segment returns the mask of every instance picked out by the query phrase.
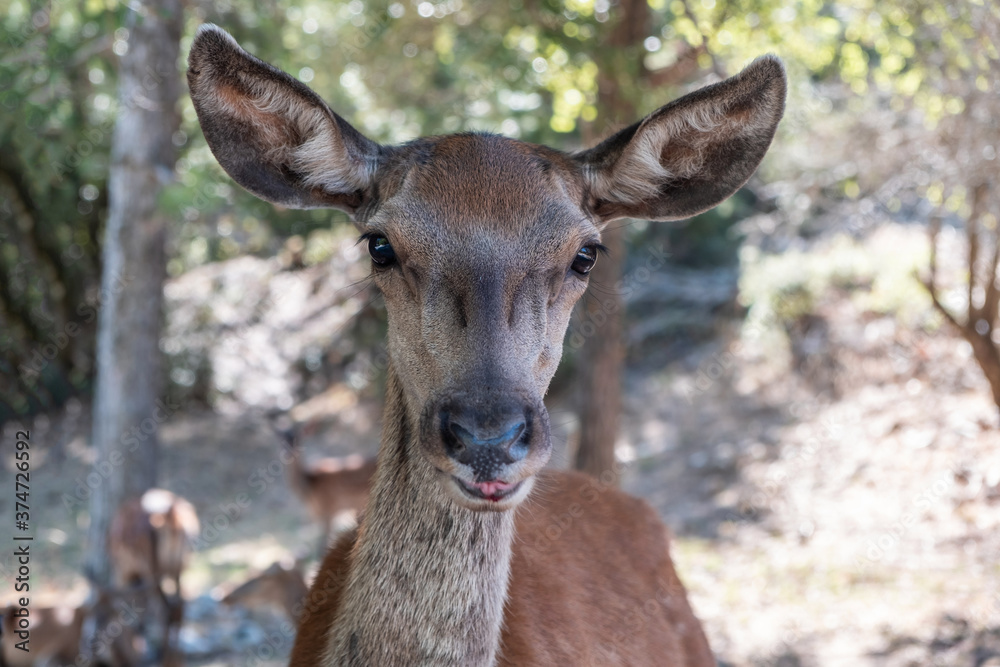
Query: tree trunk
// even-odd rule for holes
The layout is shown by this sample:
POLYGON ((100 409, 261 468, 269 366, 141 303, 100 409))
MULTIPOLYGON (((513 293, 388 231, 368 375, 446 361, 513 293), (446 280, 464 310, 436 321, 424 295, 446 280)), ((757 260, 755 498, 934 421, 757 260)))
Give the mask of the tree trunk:
MULTIPOLYGON (((590 286, 584 302, 579 330, 586 338, 580 351, 581 385, 580 414, 580 437, 575 462, 577 469, 599 478, 607 471, 614 472, 615 448, 621 413, 622 370, 624 357, 623 334, 624 305, 621 293, 616 287, 621 279, 624 249, 622 222, 618 220, 602 233, 602 241, 609 249, 608 255, 600 258, 590 275, 590 286)), ((618 484, 618 475, 604 475, 603 479, 618 484)))
MULTIPOLYGON (((575 462, 576 469, 617 484, 620 480, 614 470, 616 441, 620 424, 623 362, 624 358, 624 302, 618 287, 623 275, 625 247, 622 233, 627 221, 615 221, 604 230, 602 242, 610 249, 608 255, 600 258, 592 272, 579 329, 586 339, 580 353, 580 436, 575 462)), ((628 58, 627 48, 643 44, 649 21, 647 0, 622 0, 618 9, 618 19, 604 48, 597 55, 599 69, 598 94, 599 117, 605 127, 624 126, 635 121, 636 109, 628 90, 622 84, 641 59, 628 58)), ((633 72, 636 81, 640 72, 633 72)))
MULTIPOLYGON (((107 547, 108 529, 113 514, 124 499, 140 495, 156 483, 157 431, 172 409, 157 398, 161 383, 159 341, 162 319, 162 293, 165 274, 165 220, 157 211, 157 199, 173 173, 177 153, 171 139, 180 126, 176 107, 180 86, 178 63, 182 13, 180 0, 146 0, 133 3, 126 22, 128 51, 121 57, 119 86, 120 108, 113 136, 109 186, 109 214, 103 242, 102 300, 98 318, 97 377, 94 401, 92 441, 98 461, 87 481, 91 486, 89 538, 85 558, 85 574, 97 590, 108 588, 113 580, 107 547)), ((91 644, 95 658, 101 658, 102 623, 99 618, 91 644)))

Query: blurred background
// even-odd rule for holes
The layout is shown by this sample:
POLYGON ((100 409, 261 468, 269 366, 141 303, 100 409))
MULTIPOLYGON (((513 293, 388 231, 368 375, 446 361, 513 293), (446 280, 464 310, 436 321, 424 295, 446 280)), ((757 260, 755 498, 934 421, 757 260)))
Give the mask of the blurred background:
MULTIPOLYGON (((567 334, 565 356, 548 398, 557 442, 553 465, 580 468, 651 501, 674 532, 673 555, 721 665, 1000 666, 1000 354, 997 221, 1000 214, 1000 7, 989 0, 744 0, 284 1, 0 1, 0 400, 5 480, 0 515, 14 516, 15 442, 29 432, 33 635, 56 664, 92 664, 285 664, 291 645, 295 601, 315 567, 319 543, 360 508, 378 438, 384 368, 384 307, 367 281, 368 261, 345 214, 275 208, 246 194, 223 173, 204 142, 182 75, 197 25, 211 21, 231 32, 246 50, 300 78, 371 139, 394 144, 428 134, 484 130, 573 151, 586 147, 684 93, 729 76, 763 52, 783 57, 790 83, 786 115, 764 163, 746 187, 715 210, 680 224, 631 221, 607 232, 612 255, 601 260, 567 334), (186 536, 191 548, 149 559, 166 534, 186 536)), ((0 603, 15 602, 13 548, 0 555, 0 603)), ((19 663, 6 634, 3 649, 8 665, 19 663)))

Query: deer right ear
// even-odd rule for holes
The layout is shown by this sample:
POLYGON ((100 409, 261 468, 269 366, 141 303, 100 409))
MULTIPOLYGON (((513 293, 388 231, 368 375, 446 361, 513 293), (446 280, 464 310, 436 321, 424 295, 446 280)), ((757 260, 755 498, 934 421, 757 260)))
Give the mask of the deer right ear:
POLYGON ((365 137, 331 110, 312 90, 294 78, 244 51, 229 34, 213 24, 200 26, 191 48, 187 76, 192 99, 206 139, 215 157, 230 176, 242 186, 260 198, 290 208, 336 207, 353 214, 370 196, 381 152, 380 146, 365 137))
POLYGON ((657 110, 638 123, 620 131, 594 148, 578 153, 575 158, 583 168, 588 190, 589 204, 596 217, 605 224, 617 218, 630 217, 651 220, 674 220, 689 217, 710 209, 734 193, 750 178, 768 149, 784 110, 786 87, 784 69, 777 57, 765 56, 756 60, 736 76, 689 94, 657 110))

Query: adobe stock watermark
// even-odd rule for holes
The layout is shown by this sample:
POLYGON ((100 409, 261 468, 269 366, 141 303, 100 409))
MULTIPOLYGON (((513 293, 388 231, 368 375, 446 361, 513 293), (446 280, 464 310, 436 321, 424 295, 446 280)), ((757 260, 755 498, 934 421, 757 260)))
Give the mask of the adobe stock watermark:
POLYGON ((801 641, 802 633, 798 628, 794 627, 782 631, 776 642, 774 643, 764 652, 755 656, 757 664, 771 665, 783 664, 790 656, 795 658, 794 646, 801 641))
POLYGON ((731 343, 724 349, 711 355, 700 363, 694 380, 682 384, 681 393, 689 405, 709 391, 717 382, 730 377, 737 361, 737 357, 742 353, 745 344, 744 340, 751 341, 757 339, 780 323, 777 313, 791 306, 788 297, 779 293, 774 297, 773 304, 766 308, 762 314, 746 321, 739 338, 731 343))
MULTIPOLYGON (((49 167, 56 182, 61 183, 66 176, 76 172, 85 158, 93 154, 95 150, 102 149, 113 131, 119 114, 112 114, 100 125, 83 131, 83 138, 71 147, 63 160, 50 163, 49 167)), ((158 63, 155 69, 151 66, 146 66, 141 80, 138 85, 128 92, 122 92, 119 102, 120 109, 148 109, 151 105, 149 93, 160 87, 166 77, 175 75, 172 63, 158 63)))
POLYGON ((982 629, 995 628, 1000 622, 1000 586, 995 586, 988 599, 984 602, 972 607, 968 615, 970 622, 976 627, 982 629))
MULTIPOLYGON (((126 635, 128 631, 139 626, 146 611, 145 607, 138 607, 133 599, 130 603, 120 599, 111 602, 111 606, 117 611, 116 615, 102 628, 100 633, 85 645, 73 664, 79 667, 88 667, 98 661, 102 663, 115 651, 114 647, 121 641, 131 642, 131 637, 126 635)), ((89 612, 85 624, 90 625, 90 630, 85 630, 83 636, 89 637, 94 635, 93 625, 94 616, 89 612)), ((102 604, 100 600, 93 606, 102 604)))
POLYGON ((579 500, 572 503, 565 512, 550 517, 551 521, 540 533, 535 536, 535 548, 542 552, 546 551, 557 541, 578 521, 586 521, 587 508, 597 502, 601 495, 610 489, 617 489, 621 479, 630 467, 630 463, 616 459, 611 467, 605 470, 596 478, 589 480, 588 484, 578 490, 579 500))
POLYGON ((51 23, 52 15, 56 9, 62 5, 66 4, 66 0, 51 0, 45 7, 33 12, 28 20, 23 23, 17 28, 8 32, 7 37, 7 44, 13 49, 18 49, 22 47, 31 39, 49 28, 51 23))
POLYGON ((600 299, 600 307, 586 310, 585 315, 581 320, 571 324, 567 340, 570 348, 577 350, 614 316, 618 316, 619 311, 624 299, 635 291, 637 287, 648 282, 657 270, 664 266, 669 254, 661 244, 649 246, 647 258, 635 269, 614 284, 612 291, 621 298, 610 298, 600 299))
POLYGON ((394 3, 385 9, 372 14, 363 15, 359 14, 365 22, 348 37, 340 41, 340 47, 344 56, 348 61, 352 61, 360 53, 372 45, 382 35, 393 20, 402 16, 406 8, 400 3, 394 3))
POLYGON ((652 595, 629 610, 623 618, 622 628, 615 632, 610 641, 611 645, 618 648, 614 653, 628 655, 627 651, 621 650, 630 643, 637 634, 650 624, 655 628, 661 628, 664 618, 676 618, 678 606, 685 603, 687 593, 680 581, 675 578, 669 581, 662 582, 652 595))
POLYGON ((70 340, 85 330, 84 325, 92 323, 108 300, 122 292, 131 280, 128 276, 120 273, 112 278, 110 287, 103 287, 97 297, 78 305, 76 312, 78 319, 66 323, 61 330, 49 334, 46 342, 35 348, 26 361, 18 366, 18 371, 24 381, 35 379, 52 360, 56 358, 67 346, 70 340))
POLYGON ((892 551, 920 520, 920 516, 942 501, 954 487, 956 475, 964 474, 964 468, 959 465, 952 465, 947 472, 939 477, 912 499, 908 510, 903 512, 896 521, 886 528, 874 539, 867 540, 864 545, 864 554, 855 558, 855 569, 861 572, 881 561, 892 551))
POLYGON ((172 417, 181 408, 180 404, 172 403, 169 398, 156 399, 155 406, 150 415, 123 431, 119 437, 118 446, 111 450, 106 457, 96 462, 91 471, 84 476, 76 476, 73 493, 63 493, 61 500, 64 508, 68 511, 85 509, 93 493, 98 489, 110 478, 114 471, 125 463, 128 455, 133 453, 158 430, 160 426, 172 417))
MULTIPOLYGON (((285 655, 289 647, 294 641, 297 631, 296 625, 287 620, 283 620, 277 629, 269 633, 265 639, 254 646, 244 651, 238 664, 248 667, 256 667, 263 664, 269 664, 285 655)), ((299 603, 301 607, 304 603, 299 603)))
MULTIPOLYGON (((726 519, 740 523, 748 522, 758 518, 761 512, 769 508, 785 487, 790 475, 794 477, 796 473, 794 466, 807 464, 817 457, 829 443, 839 441, 843 436, 845 428, 858 422, 860 418, 855 410, 841 410, 825 414, 820 420, 818 432, 799 443, 793 455, 786 459, 787 463, 793 467, 791 473, 782 468, 769 472, 764 481, 750 496, 748 500, 740 505, 738 512, 732 512, 726 519)), ((790 410, 796 417, 807 417, 817 409, 815 405, 804 404, 793 406, 790 410)))
POLYGON ((229 500, 218 503, 218 510, 209 517, 202 517, 200 534, 192 542, 193 550, 205 550, 216 544, 251 507, 255 499, 260 497, 282 479, 285 471, 294 461, 294 455, 286 448, 282 448, 279 453, 265 464, 256 467, 248 476, 246 482, 248 490, 235 494, 229 500))

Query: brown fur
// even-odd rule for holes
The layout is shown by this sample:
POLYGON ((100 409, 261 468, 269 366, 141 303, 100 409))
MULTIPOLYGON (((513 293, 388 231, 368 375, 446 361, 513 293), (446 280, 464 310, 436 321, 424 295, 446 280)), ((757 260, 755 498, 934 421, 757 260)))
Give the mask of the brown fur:
POLYGON ((163 489, 150 489, 141 497, 128 500, 121 505, 112 521, 109 533, 109 543, 116 588, 126 588, 137 583, 171 581, 175 592, 180 593, 180 577, 190 553, 190 542, 199 532, 199 524, 195 509, 187 500, 163 489))
POLYGON ((83 623, 87 613, 86 607, 31 607, 29 621, 30 640, 28 645, 31 652, 26 652, 16 649, 15 644, 21 641, 14 633, 18 630, 13 612, 17 609, 11 604, 3 612, 2 624, 0 622, 0 650, 1 664, 11 667, 28 667, 32 665, 49 665, 53 667, 65 665, 73 665, 78 655, 83 623))
MULTIPOLYGON (((669 558, 668 534, 652 507, 577 472, 546 470, 540 474, 536 492, 517 510, 510 585, 497 665, 503 667, 563 665, 708 666, 715 665, 701 628, 686 599, 685 592, 669 558), (600 549, 582 550, 581 544, 604 545, 600 549), (576 581, 587 581, 587 586, 566 585, 576 581), (638 542, 634 535, 646 536, 638 542)), ((321 666, 326 633, 336 618, 357 531, 342 536, 325 558, 306 603, 291 664, 300 667, 321 666)))
POLYGON ((276 561, 263 572, 249 579, 227 594, 221 601, 225 604, 254 608, 262 606, 272 606, 282 608, 293 622, 298 622, 308 590, 302 572, 297 565, 288 566, 276 561))
POLYGON ((222 166, 243 186, 271 202, 302 207, 329 205, 351 212, 361 233, 389 240, 395 259, 373 267, 373 280, 386 299, 390 359, 382 443, 367 510, 353 544, 339 543, 317 577, 294 652, 293 664, 488 667, 495 665, 712 665, 710 652, 669 559, 665 529, 649 507, 614 490, 587 491, 588 479, 567 473, 542 473, 552 448, 543 397, 557 366, 571 310, 588 285, 585 273, 574 269, 581 248, 592 252, 605 225, 622 216, 666 220, 690 216, 723 201, 748 179, 767 150, 784 107, 784 69, 774 57, 758 59, 737 76, 673 102, 590 150, 571 155, 494 135, 468 134, 421 139, 399 147, 379 146, 361 136, 301 83, 244 52, 218 27, 202 27, 192 46, 188 80, 207 141, 222 166), (500 484, 504 493, 479 493, 500 484))
POLYGON ((164 627, 163 634, 165 661, 177 661, 179 654, 175 646, 183 617, 183 597, 181 587, 181 576, 191 552, 191 540, 199 533, 199 523, 194 508, 187 500, 163 489, 150 489, 142 497, 125 500, 113 517, 109 532, 109 547, 115 588, 120 592, 130 590, 150 592, 164 605, 164 627))
POLYGON ((367 459, 357 456, 339 458, 327 457, 307 465, 303 462, 299 446, 289 446, 291 461, 286 469, 289 485, 302 501, 321 527, 320 549, 322 554, 328 546, 331 525, 336 516, 347 513, 359 514, 364 508, 368 499, 370 483, 377 463, 374 458, 367 459))

